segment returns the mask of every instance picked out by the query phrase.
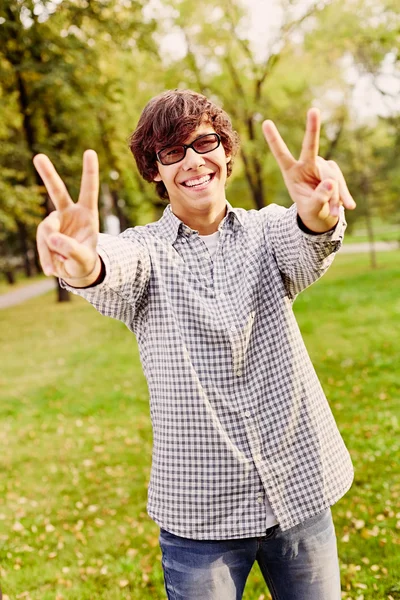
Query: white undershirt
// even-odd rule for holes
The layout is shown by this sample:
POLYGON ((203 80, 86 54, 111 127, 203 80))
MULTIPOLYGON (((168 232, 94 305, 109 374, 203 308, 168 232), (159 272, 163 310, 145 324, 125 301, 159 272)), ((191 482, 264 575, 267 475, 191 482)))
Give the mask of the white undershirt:
MULTIPOLYGON (((215 255, 217 250, 220 232, 218 231, 210 235, 199 235, 206 245, 212 259, 213 259, 215 255)), ((264 499, 266 507, 266 528, 272 527, 273 525, 278 524, 274 514, 271 506, 266 495, 264 499)))
POLYGON ((214 233, 209 235, 200 235, 199 237, 204 241, 211 256, 213 259, 217 250, 220 233, 219 231, 218 231, 214 233))

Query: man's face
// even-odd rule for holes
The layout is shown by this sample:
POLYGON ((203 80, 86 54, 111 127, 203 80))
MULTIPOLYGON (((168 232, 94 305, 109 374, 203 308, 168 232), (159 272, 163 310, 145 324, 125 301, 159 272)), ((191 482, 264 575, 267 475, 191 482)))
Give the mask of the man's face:
MULTIPOLYGON (((204 154, 197 154, 193 148, 187 149, 185 157, 180 161, 171 165, 163 165, 157 161, 158 173, 154 180, 163 182, 168 192, 172 210, 182 221, 223 210, 225 203, 225 186, 227 175, 227 163, 231 160, 225 153, 222 143, 216 149, 204 154)), ((189 144, 202 135, 216 132, 209 123, 203 123, 182 143, 189 144)))

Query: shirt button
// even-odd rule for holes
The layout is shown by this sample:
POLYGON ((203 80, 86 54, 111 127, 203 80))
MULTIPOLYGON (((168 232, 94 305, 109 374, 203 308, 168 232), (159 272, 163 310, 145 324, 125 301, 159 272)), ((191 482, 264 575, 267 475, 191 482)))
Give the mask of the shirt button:
POLYGON ((254 460, 259 461, 261 461, 261 454, 257 454, 254 456, 254 460))
POLYGON ((236 327, 233 325, 230 326, 230 331, 233 332, 235 332, 236 331, 236 327))
POLYGON ((236 375, 239 377, 242 376, 243 372, 243 371, 239 369, 239 370, 236 371, 236 375))
POLYGON ((226 296, 225 293, 220 293, 219 297, 221 298, 219 299, 225 299, 226 296))
POLYGON ((250 411, 246 411, 245 410, 244 415, 246 418, 250 418, 251 415, 250 411))
POLYGON ((264 503, 264 499, 263 496, 258 496, 257 498, 257 502, 260 504, 264 503))

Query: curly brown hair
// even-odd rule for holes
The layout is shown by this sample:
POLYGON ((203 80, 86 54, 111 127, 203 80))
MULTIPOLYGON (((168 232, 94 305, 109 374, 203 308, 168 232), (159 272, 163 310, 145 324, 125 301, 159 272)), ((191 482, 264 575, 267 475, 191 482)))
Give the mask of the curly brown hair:
MULTIPOLYGON (((205 96, 190 90, 180 90, 176 89, 166 91, 151 99, 143 110, 136 128, 129 138, 129 147, 135 159, 139 172, 146 181, 153 182, 158 172, 156 161, 156 153, 167 144, 172 145, 182 143, 204 122, 209 123, 220 136, 226 155, 232 158, 227 164, 227 177, 231 175, 233 158, 239 149, 239 136, 233 128, 230 118, 225 111, 216 105, 205 96)), ((156 182, 156 189, 160 198, 168 199, 168 193, 163 182, 156 182)))

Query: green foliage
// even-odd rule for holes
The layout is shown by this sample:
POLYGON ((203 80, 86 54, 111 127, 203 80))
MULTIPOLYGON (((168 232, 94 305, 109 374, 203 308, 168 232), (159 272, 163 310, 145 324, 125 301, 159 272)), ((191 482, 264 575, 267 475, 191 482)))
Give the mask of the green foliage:
MULTIPOLYGON (((352 140, 358 129, 350 103, 353 87, 348 71, 350 65, 361 74, 369 73, 376 80, 390 55, 398 56, 400 12, 394 3, 387 0, 368 2, 362 0, 333 0, 306 5, 300 2, 281 2, 283 17, 280 29, 274 37, 266 38, 264 54, 253 48, 245 4, 237 0, 224 0, 217 6, 210 0, 197 4, 190 0, 164 0, 166 17, 163 21, 166 35, 170 30, 180 32, 188 49, 184 57, 175 59, 172 51, 164 57, 166 87, 190 87, 216 98, 232 116, 242 141, 242 166, 239 177, 247 183, 253 205, 258 206, 287 198, 277 167, 267 148, 261 132, 261 122, 265 117, 275 120, 291 151, 297 156, 301 145, 307 108, 315 103, 323 109, 324 130, 321 139, 321 154, 339 162, 357 199, 361 196, 359 182, 368 163, 359 161, 352 140), (356 177, 351 169, 358 159, 356 177)), ((392 177, 391 163, 397 157, 398 137, 387 137, 388 144, 376 175, 378 186, 392 180, 394 190, 397 177, 392 177)), ((384 197, 374 198, 375 212, 396 212, 396 196, 388 190, 384 197)), ((364 213, 362 208, 349 216, 350 224, 364 213)), ((371 147, 374 143, 373 134, 365 143, 371 147)), ((233 188, 244 187, 236 181, 233 188)), ((367 129, 372 133, 374 126, 370 124, 367 129)))
POLYGON ((47 211, 45 191, 37 187, 40 182, 31 162, 34 154, 40 151, 48 154, 64 177, 72 196, 76 198, 78 193, 83 151, 90 146, 99 152, 101 163, 110 165, 108 172, 103 168, 103 181, 107 182, 115 194, 115 201, 128 223, 137 219, 134 199, 139 186, 130 174, 125 156, 127 130, 116 127, 121 99, 120 72, 113 70, 112 53, 118 65, 121 54, 135 56, 142 52, 155 53, 155 47, 151 37, 154 26, 152 21, 144 22, 141 16, 142 3, 133 1, 108 0, 100 3, 66 0, 61 3, 24 1, 16 0, 0 6, 0 69, 2 74, 0 96, 3 119, 0 126, 0 188, 0 220, 5 232, 13 232, 17 226, 17 220, 21 220, 34 237, 34 227, 47 211), (110 170, 118 173, 118 181, 109 177, 110 170), (131 180, 125 186, 124 177, 131 180))
POLYGON ((316 103, 323 111, 321 154, 340 163, 359 208, 348 216, 350 226, 366 212, 362 186, 369 181, 372 213, 397 218, 400 213, 398 154, 400 129, 397 114, 366 124, 359 123, 350 101, 355 83, 349 77, 349 67, 359 75, 368 75, 379 89, 385 64, 398 62, 400 12, 394 0, 329 0, 307 4, 298 0, 281 0, 283 22, 275 34, 266 35, 264 52, 254 48, 247 5, 240 0, 222 0, 217 6, 213 0, 163 0, 150 19, 149 5, 143 0, 103 0, 99 2, 68 0, 58 3, 42 0, 11 0, 0 5, 0 186, 0 216, 3 233, 15 231, 17 217, 27 224, 32 246, 35 225, 49 208, 30 159, 38 151, 50 155, 75 199, 78 192, 83 151, 90 146, 99 152, 103 189, 108 189, 112 200, 111 210, 118 214, 124 227, 151 220, 162 210, 153 187, 141 181, 126 143, 147 100, 166 88, 189 87, 207 94, 223 105, 232 118, 243 142, 228 192, 232 204, 241 198, 247 206, 259 207, 270 202, 290 202, 277 166, 262 136, 261 124, 264 117, 275 120, 292 153, 299 155, 307 108, 316 103), (178 35, 185 47, 179 49, 172 34, 178 35), (9 190, 20 184, 27 192, 9 190))
POLYGON ((34 225, 38 223, 38 219, 40 215, 38 208, 40 197, 37 186, 32 186, 28 187, 16 183, 12 184, 8 183, 6 177, 10 176, 11 181, 18 181, 18 177, 19 173, 13 170, 6 172, 2 170, 6 180, 0 181, 0 195, 3 200, 0 209, 0 225, 4 231, 16 231, 16 221, 23 221, 29 225, 34 225))

